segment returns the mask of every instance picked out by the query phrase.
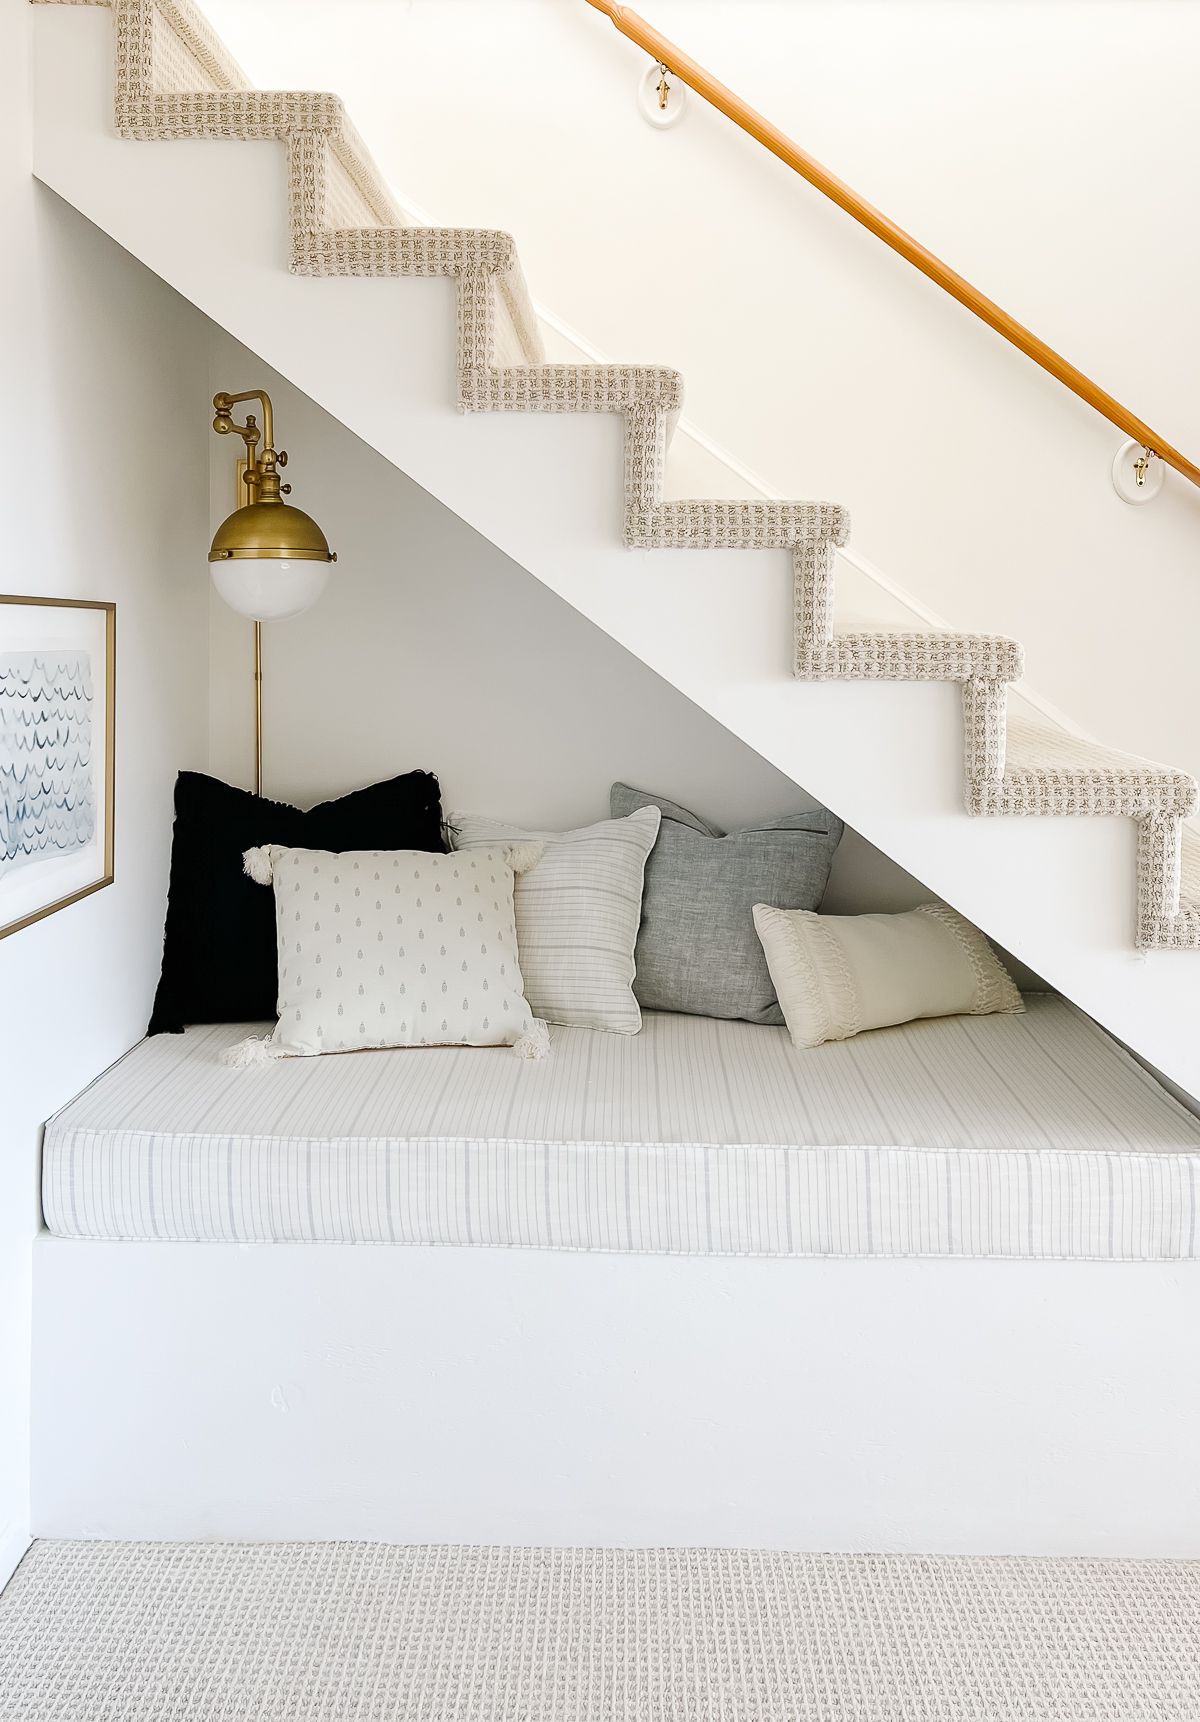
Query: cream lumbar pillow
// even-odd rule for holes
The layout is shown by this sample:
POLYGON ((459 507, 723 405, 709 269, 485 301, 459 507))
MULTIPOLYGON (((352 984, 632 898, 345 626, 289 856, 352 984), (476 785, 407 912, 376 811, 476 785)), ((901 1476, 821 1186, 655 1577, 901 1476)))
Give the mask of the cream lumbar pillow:
POLYGON ((511 1045, 520 1056, 538 1059, 549 1048, 547 1025, 536 1020, 526 1000, 517 949, 514 901, 515 875, 537 864, 537 845, 495 847, 464 854, 393 851, 331 852, 274 846, 248 850, 243 860, 247 874, 261 884, 274 886, 278 949, 278 1024, 270 1037, 243 1042, 226 1056, 229 1063, 248 1064, 271 1058, 389 1047, 511 1045))
POLYGON ((640 1031, 642 1015, 633 991, 636 946, 641 918, 646 862, 660 830, 661 809, 651 805, 623 817, 560 833, 532 832, 479 816, 452 813, 450 821, 456 851, 468 853, 497 844, 535 842, 545 847, 539 865, 519 878, 516 893, 516 920, 522 969, 531 1006, 538 1016, 555 1023, 630 1034, 640 1031))
POLYGON ((853 1036, 862 1031, 930 1017, 963 1014, 1016 1013, 1025 1008, 1019 991, 981 932, 943 904, 927 904, 903 913, 827 916, 804 910, 782 910, 760 904, 753 911, 755 925, 793 1044, 801 1050, 853 1036))

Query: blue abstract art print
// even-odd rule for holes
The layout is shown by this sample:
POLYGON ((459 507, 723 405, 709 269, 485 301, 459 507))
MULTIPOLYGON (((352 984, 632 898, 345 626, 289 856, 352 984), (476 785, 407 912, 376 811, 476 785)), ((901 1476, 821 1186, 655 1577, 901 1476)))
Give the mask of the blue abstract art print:
POLYGON ((0 938, 112 881, 113 716, 115 609, 109 604, 0 597, 0 938))
POLYGON ((56 856, 70 855, 93 840, 97 799, 94 791, 93 724, 94 688, 90 655, 82 652, 0 652, 0 878, 14 868, 56 856))

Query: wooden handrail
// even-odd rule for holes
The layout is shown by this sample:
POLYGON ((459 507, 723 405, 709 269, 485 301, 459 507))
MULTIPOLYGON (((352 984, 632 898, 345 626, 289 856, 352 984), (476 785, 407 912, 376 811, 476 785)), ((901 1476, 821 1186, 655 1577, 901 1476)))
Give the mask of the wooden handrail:
POLYGON ((1200 486, 1200 469, 1128 409, 825 167, 626 5, 610 0, 587 0, 594 7, 608 16, 616 28, 732 121, 1019 350, 1138 443, 1195 484, 1200 486))

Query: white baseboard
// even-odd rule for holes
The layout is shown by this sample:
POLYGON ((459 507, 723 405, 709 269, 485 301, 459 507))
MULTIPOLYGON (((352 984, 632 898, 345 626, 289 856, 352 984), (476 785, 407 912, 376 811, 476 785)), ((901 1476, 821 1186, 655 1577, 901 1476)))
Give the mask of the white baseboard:
POLYGON ((0 1526, 0 1592, 4 1589, 31 1544, 31 1538, 27 1525, 11 1523, 0 1526))

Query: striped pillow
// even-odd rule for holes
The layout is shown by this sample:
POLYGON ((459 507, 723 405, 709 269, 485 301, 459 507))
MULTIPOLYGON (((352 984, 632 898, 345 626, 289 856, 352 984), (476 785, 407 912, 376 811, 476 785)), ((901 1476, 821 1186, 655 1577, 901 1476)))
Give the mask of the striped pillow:
POLYGON ((640 923, 645 864, 659 831, 661 812, 650 806, 628 816, 562 833, 533 833, 490 818, 459 814, 450 816, 456 850, 531 842, 545 842, 543 858, 517 881, 515 897, 518 952, 528 1000, 534 1013, 549 1022, 635 1035, 641 1027, 641 1013, 632 988, 635 971, 635 947, 640 923))

